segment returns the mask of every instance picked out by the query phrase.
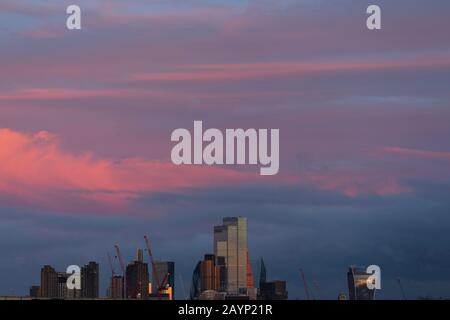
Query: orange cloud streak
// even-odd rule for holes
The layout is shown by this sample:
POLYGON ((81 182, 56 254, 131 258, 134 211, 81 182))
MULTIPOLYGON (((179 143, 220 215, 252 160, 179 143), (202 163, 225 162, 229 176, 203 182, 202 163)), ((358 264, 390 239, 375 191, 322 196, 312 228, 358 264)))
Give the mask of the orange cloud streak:
POLYGON ((382 150, 386 153, 401 156, 414 157, 430 159, 439 159, 450 160, 450 152, 433 151, 414 149, 405 148, 397 147, 387 147, 382 150))
POLYGON ((423 68, 444 67, 450 66, 450 59, 447 57, 435 57, 420 56, 408 58, 379 60, 377 61, 369 60, 353 61, 313 62, 254 63, 232 64, 223 64, 201 65, 191 66, 180 71, 170 72, 148 73, 139 73, 131 76, 131 80, 138 81, 159 81, 163 82, 168 81, 174 82, 181 81, 226 81, 252 79, 272 77, 301 76, 299 75, 333 72, 344 72, 365 71, 409 69, 423 68))

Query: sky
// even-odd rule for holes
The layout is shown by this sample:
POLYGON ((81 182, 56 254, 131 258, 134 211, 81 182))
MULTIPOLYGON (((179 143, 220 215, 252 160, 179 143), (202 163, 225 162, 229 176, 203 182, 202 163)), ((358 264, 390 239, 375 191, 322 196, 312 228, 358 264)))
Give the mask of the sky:
POLYGON ((336 299, 339 292, 347 292, 346 273, 349 265, 380 265, 383 285, 378 298, 401 299, 396 279, 400 278, 408 297, 450 297, 450 34, 450 3, 446 0, 348 1, 314 0, 205 0, 99 1, 1 0, 0 5, 0 261, 0 295, 26 295, 31 285, 39 284, 40 268, 47 263, 62 271, 70 264, 84 265, 91 260, 100 262, 101 294, 105 294, 109 273, 106 253, 119 243, 126 261, 132 259, 137 248, 144 247, 143 234, 149 234, 156 258, 176 261, 176 297, 183 298, 189 291, 192 270, 204 254, 212 252, 213 225, 219 225, 224 216, 247 216, 249 226, 249 252, 256 279, 261 257, 265 261, 269 279, 286 279, 291 299, 305 299, 299 268, 303 269, 316 298, 336 299), (176 166, 171 163, 171 132, 177 128, 193 129, 193 120, 202 120, 204 128, 280 128, 280 172, 276 176, 261 176, 255 166, 176 166), (76 3, 82 8, 82 31, 69 31, 65 27, 67 5, 76 3), (382 30, 370 31, 365 27, 367 6, 376 3, 382 8, 382 30))

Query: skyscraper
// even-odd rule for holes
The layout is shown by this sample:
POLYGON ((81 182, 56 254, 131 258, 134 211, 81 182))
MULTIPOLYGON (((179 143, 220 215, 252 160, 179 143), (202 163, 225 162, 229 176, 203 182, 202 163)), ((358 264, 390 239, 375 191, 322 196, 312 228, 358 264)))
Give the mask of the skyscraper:
POLYGON ((208 290, 219 291, 220 289, 220 266, 216 265, 216 261, 215 256, 210 254, 206 254, 203 261, 201 261, 200 269, 201 285, 201 293, 208 290))
POLYGON ((43 298, 57 298, 58 293, 57 290, 57 273, 54 268, 48 265, 45 265, 41 270, 41 275, 40 296, 43 298))
POLYGON ((115 275, 111 277, 110 290, 109 295, 110 293, 110 298, 115 299, 123 299, 123 277, 118 275, 115 275))
POLYGON ((172 288, 171 292, 173 297, 175 293, 175 266, 174 262, 168 261, 154 261, 155 269, 152 275, 152 293, 156 295, 158 294, 158 286, 164 285, 164 287, 168 287, 172 288), (164 284, 163 283, 164 280, 166 280, 164 284), (157 284, 157 280, 159 283, 157 284))
POLYGON ((82 298, 99 298, 99 267, 98 263, 91 261, 81 269, 81 294, 82 298))
POLYGON ((375 289, 372 290, 368 288, 367 284, 367 280, 371 274, 367 274, 365 268, 361 267, 350 266, 347 274, 349 291, 349 300, 374 300, 375 296, 375 289))
MULTIPOLYGON (((127 265, 126 270, 126 292, 127 298, 136 299, 148 299, 148 289, 149 279, 148 268, 148 264, 142 261, 136 260, 127 265)), ((139 255, 137 257, 139 260, 139 255)))
POLYGON ((247 219, 244 217, 227 217, 223 219, 223 225, 214 227, 214 253, 217 258, 224 257, 227 272, 226 291, 230 294, 247 294, 247 256, 248 252, 247 243, 247 219))

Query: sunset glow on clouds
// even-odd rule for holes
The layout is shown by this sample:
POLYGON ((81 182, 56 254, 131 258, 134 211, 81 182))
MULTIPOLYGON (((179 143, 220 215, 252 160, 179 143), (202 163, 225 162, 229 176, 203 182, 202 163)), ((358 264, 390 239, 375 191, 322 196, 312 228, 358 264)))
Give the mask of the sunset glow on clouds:
POLYGON ((425 68, 431 68, 450 67, 450 56, 425 56, 423 57, 416 57, 396 59, 361 61, 340 61, 332 63, 328 62, 320 63, 314 62, 294 63, 296 62, 276 63, 243 64, 207 65, 199 65, 191 67, 185 72, 173 72, 149 74, 137 74, 132 76, 131 80, 144 81, 178 81, 182 82, 189 81, 235 81, 253 79, 266 79, 272 77, 281 77, 298 76, 316 74, 330 74, 342 72, 374 71, 393 70, 411 70, 425 68))
MULTIPOLYGON (((251 259, 264 258, 272 276, 288 280, 289 294, 295 299, 304 293, 296 268, 286 267, 301 265, 312 279, 319 279, 325 298, 335 299, 345 286, 343 275, 349 264, 380 263, 391 275, 384 274, 385 283, 394 283, 400 274, 412 296, 450 292, 449 266, 450 202, 450 47, 450 2, 446 0, 377 0, 383 11, 383 29, 372 33, 365 27, 367 1, 343 0, 76 0, 82 9, 82 30, 73 32, 65 29, 66 1, 40 0, 0 0, 0 248, 5 254, 0 262, 0 296, 16 289, 25 294, 36 281, 41 265, 99 259, 102 267, 107 265, 105 251, 118 242, 128 258, 142 242, 142 234, 151 234, 158 253, 177 262, 177 271, 187 279, 204 250, 210 250, 212 226, 226 216, 248 216, 251 259), (256 166, 175 166, 170 162, 171 134, 175 128, 191 129, 194 120, 201 120, 206 128, 280 128, 280 170, 278 176, 261 177, 256 166)), ((380 297, 398 297, 398 290, 385 286, 380 297)), ((100 271, 105 283, 108 272, 100 271)))
MULTIPOLYGON (((1 128, 0 133, 0 192, 3 199, 9 196, 14 204, 38 206, 42 208, 63 211, 67 210, 71 211, 78 210, 78 206, 72 207, 72 201, 88 207, 105 209, 114 212, 127 209, 129 203, 145 194, 184 190, 183 189, 226 186, 261 183, 267 183, 267 178, 258 177, 257 172, 247 171, 237 171, 230 167, 186 166, 175 166, 168 161, 150 160, 139 158, 129 158, 118 160, 100 159, 91 153, 73 154, 61 148, 57 136, 45 131, 29 134, 1 128)), ((374 195, 384 196, 412 192, 412 189, 401 184, 402 172, 384 174, 373 169, 337 169, 331 170, 304 170, 288 172, 270 180, 278 186, 300 184, 323 190, 332 191, 351 197, 374 195)), ((383 149, 385 153, 411 157, 419 157, 450 160, 449 153, 434 152, 388 147, 383 149)))
POLYGON ((0 192, 3 196, 8 195, 16 199, 19 205, 23 203, 63 211, 72 208, 64 202, 64 198, 96 204, 102 204, 114 211, 119 208, 124 209, 127 203, 142 193, 171 191, 191 187, 205 187, 211 185, 229 185, 237 183, 256 181, 256 174, 239 172, 227 169, 207 167, 178 167, 168 162, 154 161, 137 158, 132 158, 116 161, 104 159, 96 159, 94 155, 88 153, 77 155, 61 150, 55 136, 47 132, 43 131, 33 134, 26 134, 5 129, 0 129, 0 174, 2 178, 0 184, 0 192))
MULTIPOLYGON (((430 31, 423 25, 406 44, 401 33, 368 36, 355 27, 360 20, 336 14, 330 16, 333 30, 306 15, 304 6, 288 1, 275 5, 271 2, 241 1, 205 5, 196 1, 185 2, 175 9, 167 2, 147 5, 114 1, 107 7, 95 0, 85 6, 86 23, 82 34, 68 33, 57 25, 58 6, 50 2, 37 6, 8 1, 1 4, 5 20, 19 14, 31 24, 11 23, 11 31, 4 34, 11 50, 0 53, 2 73, 0 92, 1 141, 1 192, 6 203, 31 204, 64 211, 72 201, 85 203, 83 210, 95 212, 96 205, 125 208, 147 193, 240 184, 296 184, 338 193, 351 198, 374 195, 387 196, 415 192, 407 182, 411 178, 439 178, 446 163, 435 167, 431 162, 447 156, 447 144, 432 131, 446 132, 448 94, 441 90, 442 80, 430 87, 419 82, 408 83, 412 79, 450 68, 449 48, 442 47, 439 37, 445 35, 439 30, 433 30, 435 38, 420 37, 430 31), (168 160, 171 145, 168 137, 173 128, 189 126, 194 120, 203 118, 214 127, 280 127, 282 136, 281 175, 269 181, 256 178, 251 170, 226 167, 174 167, 168 160), (429 161, 426 167, 417 162, 409 172, 402 163, 418 156, 429 161), (295 155, 299 152, 314 157, 318 163, 297 164, 295 155), (431 151, 423 151, 429 147, 411 142, 432 139, 431 151), (33 60, 23 53, 26 47, 33 48, 33 60), (402 131, 413 122, 416 130, 402 131), (122 38, 120 46, 111 36, 122 38), (422 50, 425 45, 435 50, 422 50), (349 164, 341 168, 341 161, 349 164)), ((312 2, 305 5, 312 16, 320 15, 312 2)), ((392 29, 401 30, 402 26, 393 21, 392 29)), ((436 18, 436 24, 449 24, 436 18)), ((325 14, 330 7, 321 6, 325 14)))

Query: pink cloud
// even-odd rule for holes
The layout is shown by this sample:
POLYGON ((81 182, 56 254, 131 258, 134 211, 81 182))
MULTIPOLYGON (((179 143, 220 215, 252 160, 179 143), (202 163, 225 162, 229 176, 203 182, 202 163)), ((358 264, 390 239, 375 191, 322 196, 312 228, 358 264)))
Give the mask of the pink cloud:
POLYGON ((300 181, 308 185, 324 190, 334 191, 350 197, 356 197, 362 195, 373 195, 386 196, 412 192, 414 190, 409 186, 405 185, 401 180, 414 179, 448 179, 448 170, 443 172, 442 166, 437 166, 430 163, 424 166, 423 164, 418 165, 411 161, 406 162, 401 160, 404 158, 408 159, 415 158, 429 160, 445 160, 444 168, 448 168, 448 160, 450 160, 450 152, 434 151, 396 147, 385 147, 372 154, 381 162, 383 166, 377 166, 359 169, 345 168, 330 169, 326 170, 305 171, 300 174, 300 181), (387 160, 386 155, 393 155, 399 159, 390 159, 389 166, 385 166, 387 160))
POLYGON ((279 77, 298 76, 311 74, 337 72, 373 71, 382 70, 389 70, 414 69, 450 66, 450 58, 445 56, 432 58, 424 56, 411 57, 399 59, 367 60, 352 61, 344 60, 328 62, 282 62, 227 64, 214 64, 196 65, 184 68, 178 71, 147 73, 136 73, 131 76, 131 80, 138 81, 152 81, 165 82, 170 81, 174 82, 197 81, 234 81, 272 77, 279 77))
POLYGON ((0 201, 4 204, 18 204, 34 206, 40 208, 71 212, 81 209, 93 209, 111 211, 123 210, 132 201, 144 193, 171 191, 186 188, 225 185, 255 181, 260 178, 257 172, 241 172, 221 167, 185 166, 175 166, 169 162, 136 158, 129 158, 116 161, 109 159, 98 159, 92 153, 78 154, 73 154, 62 149, 59 144, 57 136, 44 131, 33 134, 28 134, 0 128, 0 201))
POLYGON ((0 4, 0 12, 4 13, 8 13, 21 14, 29 16, 44 17, 54 14, 59 14, 60 12, 59 8, 54 5, 42 4, 42 3, 36 6, 28 3, 28 4, 21 3, 21 2, 16 0, 10 1, 3 0, 0 4))
POLYGON ((432 151, 416 149, 403 148, 399 147, 385 147, 387 148, 383 148, 383 152, 389 154, 408 157, 413 157, 429 159, 439 159, 450 160, 450 152, 432 151))
POLYGON ((64 88, 31 88, 27 89, 24 89, 9 93, 0 94, 0 100, 6 101, 23 100, 29 101, 38 100, 54 100, 69 99, 86 98, 109 97, 117 98, 118 97, 124 97, 128 98, 132 97, 132 93, 130 90, 120 89, 92 89, 84 90, 64 88))
MULTIPOLYGON (((290 172, 269 179, 259 176, 257 171, 238 171, 223 167, 195 166, 176 166, 166 161, 154 160, 132 157, 118 160, 97 158, 93 153, 74 154, 63 149, 58 142, 58 136, 45 131, 32 134, 19 132, 8 129, 0 129, 0 202, 4 205, 23 205, 43 209, 67 212, 122 212, 130 208, 130 204, 144 194, 160 192, 180 191, 186 188, 201 188, 217 186, 229 186, 246 183, 302 184, 325 190, 336 192, 351 197, 370 195, 386 196, 410 192, 412 190, 400 183, 401 174, 393 175, 386 171, 375 169, 362 170, 342 169, 319 171, 304 171, 299 174, 290 172)), ((397 153, 398 149, 388 149, 397 153)))
POLYGON ((58 28, 43 27, 45 28, 38 28, 27 30, 20 32, 21 35, 27 38, 40 39, 49 39, 61 37, 64 33, 61 31, 65 30, 61 28, 57 29, 58 28))
POLYGON ((323 190, 334 191, 349 197, 353 197, 371 195, 385 196, 394 195, 410 192, 412 191, 409 187, 403 186, 400 182, 398 177, 393 176, 386 172, 381 171, 360 170, 362 171, 352 170, 338 170, 334 171, 309 171, 301 174, 301 180, 305 183, 323 190))

